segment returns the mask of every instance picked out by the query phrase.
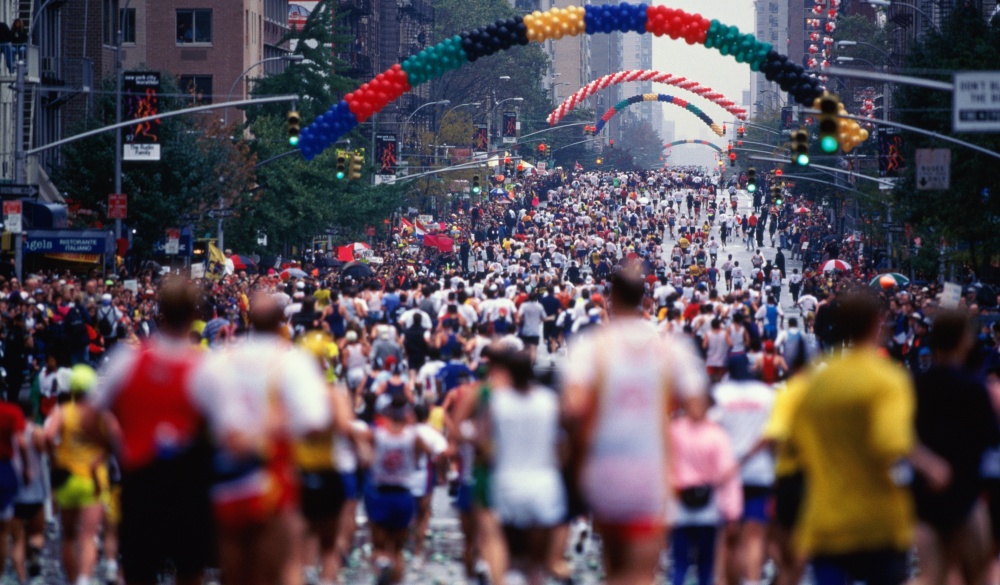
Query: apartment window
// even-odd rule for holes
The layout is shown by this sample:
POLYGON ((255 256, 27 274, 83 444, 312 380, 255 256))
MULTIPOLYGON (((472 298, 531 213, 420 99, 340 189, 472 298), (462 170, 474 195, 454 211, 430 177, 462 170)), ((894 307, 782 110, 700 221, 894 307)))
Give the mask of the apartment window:
POLYGON ((136 8, 129 8, 120 11, 119 15, 120 21, 123 25, 122 31, 123 43, 128 44, 136 44, 136 8))
POLYGON ((103 0, 102 37, 103 44, 109 46, 117 46, 117 41, 116 37, 118 26, 117 18, 119 14, 118 0, 103 0))
POLYGON ((208 75, 183 75, 178 77, 179 89, 192 97, 192 101, 196 104, 208 104, 212 102, 212 76, 208 75))
POLYGON ((212 11, 209 9, 188 9, 186 10, 177 10, 176 27, 177 37, 177 44, 190 43, 212 43, 212 11))

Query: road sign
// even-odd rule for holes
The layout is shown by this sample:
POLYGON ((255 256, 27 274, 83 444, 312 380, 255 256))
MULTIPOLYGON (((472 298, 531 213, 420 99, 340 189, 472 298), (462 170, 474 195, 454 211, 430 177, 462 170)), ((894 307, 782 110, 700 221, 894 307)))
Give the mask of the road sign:
POLYGON ((0 184, 0 197, 5 198, 28 198, 36 196, 38 192, 37 186, 24 184, 0 184))
POLYGON ((213 219, 223 219, 227 218, 232 217, 234 213, 232 209, 223 209, 221 210, 217 209, 213 209, 209 211, 209 217, 213 219))
POLYGON ((952 130, 956 132, 1000 132, 1000 71, 965 71, 954 74, 952 130))
POLYGON ((889 228, 888 226, 887 231, 891 233, 904 233, 905 230, 903 226, 899 225, 895 225, 890 227, 889 228))
POLYGON ((950 188, 950 167, 951 149, 936 149, 925 148, 916 150, 915 156, 916 166, 916 189, 921 190, 946 190, 950 188))
POLYGON ((127 194, 110 194, 108 197, 108 218, 113 219, 127 219, 127 194))
POLYGON ((22 233, 22 202, 19 200, 3 201, 4 223, 7 231, 16 234, 22 233))
POLYGON ((166 242, 164 248, 165 255, 178 255, 180 248, 180 230, 176 228, 168 228, 166 231, 166 242))

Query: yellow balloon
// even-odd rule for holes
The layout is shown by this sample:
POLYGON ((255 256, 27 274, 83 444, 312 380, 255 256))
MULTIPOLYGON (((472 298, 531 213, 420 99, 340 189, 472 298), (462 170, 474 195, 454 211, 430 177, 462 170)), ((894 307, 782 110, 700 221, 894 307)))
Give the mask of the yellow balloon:
POLYGON ((859 136, 861 140, 862 141, 866 141, 869 137, 869 133, 867 129, 862 128, 860 131, 859 136))

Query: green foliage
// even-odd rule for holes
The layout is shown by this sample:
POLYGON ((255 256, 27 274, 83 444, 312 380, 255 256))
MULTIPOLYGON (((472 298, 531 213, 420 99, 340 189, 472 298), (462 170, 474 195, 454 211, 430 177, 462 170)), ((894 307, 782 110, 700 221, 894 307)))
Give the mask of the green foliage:
MULTIPOLYGON (((359 83, 349 78, 332 72, 347 70, 348 64, 333 55, 333 47, 349 45, 352 40, 345 32, 344 20, 350 15, 338 13, 337 22, 337 35, 333 31, 333 0, 322 0, 311 13, 301 31, 290 31, 283 40, 295 45, 292 54, 303 56, 305 60, 300 63, 291 63, 282 73, 256 79, 253 84, 251 93, 256 96, 298 94, 298 107, 304 126, 341 99, 343 95, 356 87, 359 83)), ((289 104, 270 104, 247 109, 248 122, 251 126, 257 117, 283 115, 289 104)))
MULTIPOLYGON (((906 133, 907 161, 914 161, 914 148, 951 148, 951 189, 947 191, 916 191, 913 164, 894 194, 903 217, 917 228, 915 234, 923 237, 923 241, 934 246, 943 238, 953 250, 958 246, 966 251, 960 259, 969 261, 982 276, 1000 248, 1000 230, 995 229, 1000 208, 1000 178, 995 171, 997 159, 920 135, 906 133), (990 196, 983 197, 984 189, 990 196)), ((958 7, 942 28, 942 35, 931 34, 908 55, 907 66, 929 70, 979 70, 995 68, 995 57, 1000 51, 1000 27, 986 23, 973 7, 958 7)), ((951 134, 951 93, 901 86, 894 96, 894 108, 900 122, 943 134, 951 134)), ((995 152, 1000 151, 1000 136, 989 134, 969 134, 956 136, 995 152)), ((950 80, 950 76, 938 75, 941 80, 950 80)))
POLYGON ((642 169, 651 169, 663 167, 664 142, 659 133, 655 131, 648 121, 642 120, 640 124, 633 124, 626 129, 625 138, 619 146, 626 148, 634 156, 634 165, 642 169))
MULTIPOLYGON (((139 258, 150 254, 154 242, 165 237, 164 229, 186 225, 183 216, 192 215, 198 217, 193 223, 200 234, 213 225, 206 212, 209 208, 217 207, 220 198, 228 203, 238 199, 252 181, 252 159, 245 141, 229 139, 230 132, 218 122, 216 116, 184 116, 164 119, 160 127, 161 160, 154 162, 123 162, 122 191, 129 196, 127 227, 136 231, 133 238, 134 252, 139 258)), ((67 193, 73 210, 78 210, 73 227, 96 227, 114 222, 107 219, 107 196, 114 191, 114 132, 108 132, 66 145, 62 150, 63 161, 54 171, 53 179, 61 191, 67 193)), ((97 101, 93 115, 70 135, 114 123, 114 79, 102 83, 105 92, 97 101)), ((184 99, 170 96, 178 94, 177 82, 170 74, 162 73, 160 111, 169 111, 191 106, 184 99)))
MULTIPOLYGON (((242 252, 262 250, 256 243, 257 230, 264 229, 268 235, 268 250, 281 251, 286 244, 295 245, 321 234, 329 227, 335 225, 348 228, 348 234, 361 235, 366 224, 376 224, 391 214, 402 202, 401 188, 386 185, 372 186, 367 182, 374 168, 366 168, 364 178, 358 181, 336 180, 333 175, 336 159, 335 149, 331 148, 308 163, 297 154, 273 161, 257 168, 257 187, 251 197, 243 198, 235 208, 236 219, 227 225, 226 246, 242 252)), ((288 151, 284 136, 284 117, 260 117, 252 127, 257 139, 255 144, 258 160, 263 161, 288 151)))

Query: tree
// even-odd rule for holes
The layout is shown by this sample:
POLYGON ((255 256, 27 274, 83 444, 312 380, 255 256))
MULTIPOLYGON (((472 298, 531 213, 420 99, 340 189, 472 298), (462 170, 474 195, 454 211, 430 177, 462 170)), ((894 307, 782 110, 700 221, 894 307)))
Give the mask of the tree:
POLYGON ((621 146, 627 148, 634 157, 636 166, 643 169, 650 169, 662 167, 661 160, 664 153, 664 143, 658 132, 654 130, 650 122, 646 120, 640 120, 639 123, 634 123, 628 127, 625 133, 627 138, 621 146))
MULTIPOLYGON (((994 171, 998 159, 967 149, 951 147, 951 188, 947 191, 917 191, 912 163, 893 195, 904 220, 916 226, 914 234, 933 247, 943 240, 950 250, 959 250, 956 260, 967 261, 983 276, 1000 251, 1000 230, 996 229, 1000 203, 1000 178, 994 171)), ((1000 47, 1000 30, 996 19, 989 25, 972 6, 959 5, 942 26, 942 35, 930 33, 912 50, 907 59, 907 66, 930 71, 956 71, 992 69, 1000 47)), ((951 97, 949 93, 902 86, 894 95, 894 112, 898 114, 900 122, 947 135, 951 134, 951 97)), ((950 147, 922 135, 906 134, 906 160, 912 162, 915 148, 950 147)), ((995 152, 1000 151, 1000 137, 992 134, 958 135, 963 139, 995 152)), ((936 75, 948 81, 950 76, 936 75)))
MULTIPOLYGON (((523 101, 516 104, 520 114, 523 134, 546 127, 545 119, 552 107, 550 95, 540 83, 549 69, 549 58, 539 45, 534 43, 526 46, 517 46, 464 66, 458 70, 449 72, 431 84, 431 100, 448 99, 454 104, 481 102, 480 114, 485 112, 486 99, 492 103, 510 97, 522 97, 523 101), (500 76, 509 76, 510 80, 500 80, 500 76)), ((434 38, 440 40, 495 21, 515 17, 519 13, 505 0, 482 0, 475 2, 464 0, 434 0, 435 15, 434 38)))
MULTIPOLYGON (((217 207, 221 199, 227 206, 238 200, 254 181, 253 160, 246 140, 230 138, 232 129, 222 125, 216 116, 184 116, 164 119, 160 125, 161 161, 123 162, 122 190, 129 196, 127 226, 133 230, 133 252, 140 257, 149 255, 155 242, 165 237, 164 228, 184 226, 191 222, 198 234, 213 228, 206 211, 217 207)), ((107 196, 114 191, 114 133, 108 132, 72 143, 62 149, 63 163, 54 169, 53 180, 61 191, 69 194, 72 209, 81 211, 74 219, 73 227, 101 227, 109 223, 107 216, 107 196)), ((75 133, 115 123, 113 80, 105 80, 94 112, 75 133)), ((165 112, 191 106, 177 97, 178 91, 175 79, 170 74, 162 74, 160 110, 165 112)))
MULTIPOLYGON (((285 122, 286 104, 248 108, 248 127, 254 138, 251 144, 258 161, 265 161, 289 152, 295 153, 257 168, 257 184, 251 197, 244 199, 235 211, 238 218, 227 231, 227 241, 242 251, 266 250, 256 244, 258 229, 268 234, 268 251, 283 252, 290 246, 307 242, 333 225, 347 228, 346 238, 360 236, 366 224, 376 223, 389 216, 402 203, 402 188, 385 185, 373 186, 364 181, 337 180, 334 175, 337 149, 364 152, 369 139, 356 129, 343 138, 339 143, 311 161, 305 161, 287 143, 285 122)), ((293 65, 280 74, 263 78, 254 84, 253 95, 296 94, 300 96, 298 108, 305 125, 342 98, 342 94, 358 85, 355 80, 331 72, 346 70, 347 64, 333 55, 332 46, 345 46, 350 40, 342 34, 345 15, 337 17, 337 35, 332 32, 333 0, 322 0, 311 13, 302 30, 289 33, 285 40, 295 46, 293 53, 306 57, 302 63, 293 65)), ((365 177, 375 169, 367 167, 365 177)))

